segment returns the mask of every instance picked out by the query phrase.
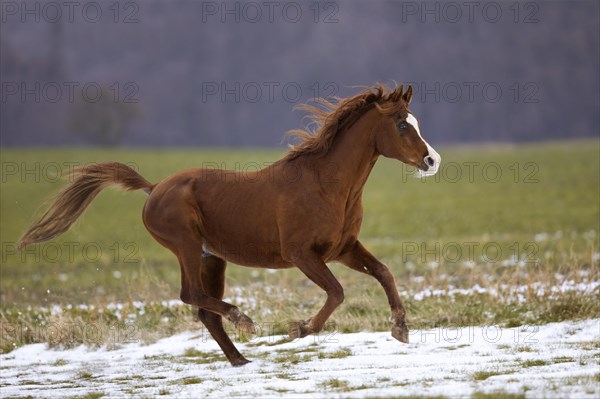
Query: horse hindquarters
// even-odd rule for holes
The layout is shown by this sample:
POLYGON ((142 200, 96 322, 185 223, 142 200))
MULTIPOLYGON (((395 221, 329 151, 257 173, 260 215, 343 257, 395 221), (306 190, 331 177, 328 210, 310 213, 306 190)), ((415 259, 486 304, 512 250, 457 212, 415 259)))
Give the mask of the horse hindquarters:
POLYGON ((172 180, 165 184, 159 185, 149 198, 144 209, 143 220, 148 230, 157 241, 171 251, 179 260, 181 275, 181 290, 180 297, 183 302, 199 307, 199 316, 233 365, 245 364, 247 360, 237 351, 223 329, 221 316, 227 317, 241 332, 255 333, 254 322, 235 306, 221 300, 223 293, 225 262, 215 256, 202 257, 202 248, 205 240, 200 234, 198 214, 190 197, 190 184, 180 180, 172 180))

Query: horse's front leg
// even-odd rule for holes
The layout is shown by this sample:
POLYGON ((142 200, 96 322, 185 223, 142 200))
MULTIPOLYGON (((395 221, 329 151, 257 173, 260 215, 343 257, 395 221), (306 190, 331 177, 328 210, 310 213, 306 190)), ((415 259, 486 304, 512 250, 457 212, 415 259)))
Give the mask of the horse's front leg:
POLYGON ((344 298, 343 288, 329 269, 320 257, 311 250, 302 251, 300 256, 291 255, 290 259, 306 276, 321 288, 327 292, 327 298, 325 304, 315 316, 305 321, 294 322, 290 325, 289 332, 290 339, 301 338, 313 333, 320 332, 325 322, 336 308, 343 302, 344 298))
POLYGON ((393 275, 385 265, 377 259, 368 251, 364 247, 358 240, 347 252, 346 250, 337 260, 343 264, 355 270, 372 276, 379 281, 387 296, 391 309, 393 321, 392 336, 401 342, 405 343, 409 343, 408 330, 406 323, 406 313, 398 292, 393 275))

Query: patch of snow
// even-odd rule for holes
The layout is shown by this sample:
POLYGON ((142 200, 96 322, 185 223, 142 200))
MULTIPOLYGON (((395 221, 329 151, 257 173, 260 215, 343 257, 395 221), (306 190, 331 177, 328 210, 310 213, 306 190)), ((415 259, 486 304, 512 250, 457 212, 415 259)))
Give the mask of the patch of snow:
POLYGON ((476 263, 474 261, 470 260, 463 262, 463 266, 468 267, 466 268, 473 269, 476 265, 476 263))
POLYGON ((558 240, 562 238, 563 237, 563 233, 562 230, 558 230, 557 233, 556 231, 553 237, 554 240, 558 240))
MULTIPOLYGON (((571 292, 581 294, 589 294, 600 288, 600 281, 581 282, 577 283, 572 280, 564 280, 558 285, 550 285, 537 282, 518 286, 503 284, 499 284, 497 288, 493 287, 482 287, 477 284, 470 288, 456 288, 451 285, 443 289, 425 288, 413 294, 411 298, 415 301, 421 301, 430 297, 441 297, 472 296, 486 294, 498 299, 507 298, 512 301, 516 298, 518 303, 525 303, 528 299, 524 294, 534 295, 540 297, 548 296, 551 300, 563 294, 571 292)), ((404 297, 410 297, 405 291, 399 290, 404 297)))
POLYGON ((439 262, 435 261, 432 261, 427 264, 427 265, 429 268, 433 270, 438 268, 439 266, 439 262))
POLYGON ((596 236, 596 232, 595 230, 591 230, 586 232, 585 232, 581 235, 586 239, 591 240, 595 238, 596 236))
POLYGON ((526 397, 600 397, 600 387, 597 382, 600 333, 600 319, 508 328, 493 326, 461 327, 411 331, 409 345, 402 344, 392 338, 388 332, 364 332, 349 334, 328 332, 298 340, 279 343, 283 336, 263 336, 237 346, 253 363, 234 369, 225 359, 207 362, 205 357, 220 353, 217 344, 205 335, 189 332, 166 338, 149 345, 138 343, 125 344, 114 350, 101 349, 93 350, 83 346, 68 350, 52 350, 41 344, 28 345, 0 356, 2 396, 66 397, 98 392, 109 398, 152 396, 160 395, 167 398, 192 397, 352 397, 438 395, 466 398, 476 392, 524 393, 526 397), (284 354, 296 354, 303 359, 296 364, 274 361, 284 354), (350 350, 351 355, 341 358, 327 358, 318 354, 331 354, 342 349, 350 350), (201 352, 199 356, 191 357, 184 355, 190 347, 201 352), (333 379, 346 385, 343 389, 328 386, 333 379), (476 378, 477 372, 489 372, 487 378, 476 378), (199 378, 195 383, 184 383, 186 378, 199 378))
POLYGON ((405 261, 405 266, 408 271, 414 271, 415 269, 415 264, 411 261, 407 261, 406 263, 405 261))

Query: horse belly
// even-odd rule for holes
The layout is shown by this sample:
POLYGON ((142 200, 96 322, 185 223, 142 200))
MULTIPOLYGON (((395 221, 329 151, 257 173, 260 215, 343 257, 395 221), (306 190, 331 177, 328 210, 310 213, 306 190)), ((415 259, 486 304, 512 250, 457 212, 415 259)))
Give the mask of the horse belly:
POLYGON ((273 211, 267 199, 260 198, 258 193, 253 192, 239 198, 220 197, 212 203, 208 201, 201 205, 202 233, 205 244, 204 250, 214 254, 226 260, 243 266, 273 268, 290 267, 282 258, 278 231, 273 211))
POLYGON ((278 247, 278 243, 272 243, 240 242, 233 242, 229 241, 218 244, 207 240, 206 251, 233 263, 243 266, 265 268, 281 268, 292 267, 292 265, 285 262, 282 258, 278 247))

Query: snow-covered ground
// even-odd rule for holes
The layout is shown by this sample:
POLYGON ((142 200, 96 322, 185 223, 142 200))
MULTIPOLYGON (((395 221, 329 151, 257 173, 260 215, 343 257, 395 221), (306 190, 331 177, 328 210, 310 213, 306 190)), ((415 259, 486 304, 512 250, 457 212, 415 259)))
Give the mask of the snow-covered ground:
POLYGON ((500 328, 495 326, 413 331, 408 345, 397 342, 387 332, 327 333, 298 340, 285 342, 282 336, 261 337, 237 346, 253 363, 235 369, 217 356, 220 352, 215 342, 190 332, 170 337, 149 345, 131 343, 112 350, 81 347, 68 350, 52 350, 41 344, 29 345, 0 356, 0 397, 69 397, 96 393, 111 397, 159 396, 164 397, 376 397, 415 395, 441 395, 451 397, 467 397, 476 392, 489 393, 519 393, 529 397, 600 397, 600 319, 577 322, 567 322, 515 328, 500 328))

